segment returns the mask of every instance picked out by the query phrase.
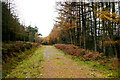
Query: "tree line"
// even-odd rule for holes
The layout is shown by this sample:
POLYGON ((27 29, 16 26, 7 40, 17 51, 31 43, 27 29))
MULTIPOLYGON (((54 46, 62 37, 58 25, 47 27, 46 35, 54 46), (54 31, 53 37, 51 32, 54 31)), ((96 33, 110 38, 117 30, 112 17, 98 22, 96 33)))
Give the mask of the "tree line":
POLYGON ((11 1, 11 0, 8 1, 8 0, 5 2, 2 1, 2 40, 3 42, 16 41, 27 41, 34 42, 38 42, 39 37, 38 36, 42 35, 38 33, 38 29, 37 26, 33 27, 30 25, 31 26, 26 26, 20 23, 18 18, 13 11, 14 9, 14 8, 10 6, 13 5, 11 1))
POLYGON ((57 2, 57 10, 59 15, 56 19, 56 24, 55 22, 54 27, 50 34, 43 41, 49 44, 63 43, 66 44, 73 44, 80 47, 85 49, 86 51, 87 49, 92 50, 102 52, 107 56, 112 56, 114 55, 119 56, 119 54, 120 38, 120 1, 112 2, 69 2, 63 1, 65 2, 60 1, 62 2, 57 2))

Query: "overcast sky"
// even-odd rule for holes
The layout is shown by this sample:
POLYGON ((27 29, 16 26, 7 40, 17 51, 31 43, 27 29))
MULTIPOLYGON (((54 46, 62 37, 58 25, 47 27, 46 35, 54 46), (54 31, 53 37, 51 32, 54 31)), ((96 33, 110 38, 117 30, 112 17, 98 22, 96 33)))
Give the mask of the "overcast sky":
POLYGON ((20 19, 20 22, 22 22, 27 26, 29 26, 31 23, 31 26, 35 26, 36 25, 39 29, 39 34, 40 32, 43 36, 44 37, 48 36, 50 32, 54 25, 53 26, 54 21, 53 18, 54 20, 57 15, 55 8, 56 8, 55 0, 14 0, 16 1, 16 5, 17 13, 20 19))

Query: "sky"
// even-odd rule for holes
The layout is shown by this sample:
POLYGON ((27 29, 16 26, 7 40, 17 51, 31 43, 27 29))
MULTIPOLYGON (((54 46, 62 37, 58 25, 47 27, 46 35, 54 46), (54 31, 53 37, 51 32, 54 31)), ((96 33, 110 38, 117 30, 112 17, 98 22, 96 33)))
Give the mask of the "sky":
POLYGON ((19 20, 20 18, 20 23, 25 24, 27 26, 32 25, 30 26, 34 26, 32 27, 36 26, 40 29, 38 29, 39 33, 43 34, 42 35, 42 37, 44 37, 48 36, 52 29, 54 25, 54 20, 56 16, 57 18, 57 13, 54 11, 56 11, 55 7, 56 8, 55 0, 15 0, 16 2, 15 1, 17 13, 19 20))

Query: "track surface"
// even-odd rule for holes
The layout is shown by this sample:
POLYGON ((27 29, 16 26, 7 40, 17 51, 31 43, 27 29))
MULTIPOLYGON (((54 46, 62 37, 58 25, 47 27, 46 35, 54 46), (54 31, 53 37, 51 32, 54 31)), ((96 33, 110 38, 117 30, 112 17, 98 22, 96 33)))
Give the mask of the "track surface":
POLYGON ((94 78, 92 77, 97 78, 95 77, 99 78, 103 78, 105 77, 103 73, 100 73, 100 71, 92 69, 89 67, 85 65, 82 65, 75 61, 74 61, 70 58, 54 48, 53 46, 41 46, 43 47, 39 49, 26 60, 25 60, 18 66, 14 69, 13 69, 11 73, 6 76, 6 78, 94 78))

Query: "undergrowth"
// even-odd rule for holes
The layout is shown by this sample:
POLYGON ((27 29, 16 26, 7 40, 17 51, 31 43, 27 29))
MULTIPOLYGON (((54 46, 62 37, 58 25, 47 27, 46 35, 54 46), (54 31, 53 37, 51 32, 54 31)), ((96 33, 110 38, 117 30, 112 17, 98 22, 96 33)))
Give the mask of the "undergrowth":
POLYGON ((30 49, 32 47, 36 47, 40 44, 36 43, 30 42, 16 41, 14 41, 16 42, 12 42, 4 43, 3 41, 2 46, 2 60, 5 61, 6 61, 6 58, 11 57, 18 56, 22 51, 23 53, 26 49, 30 49), (19 53, 17 55, 13 53, 19 53))

